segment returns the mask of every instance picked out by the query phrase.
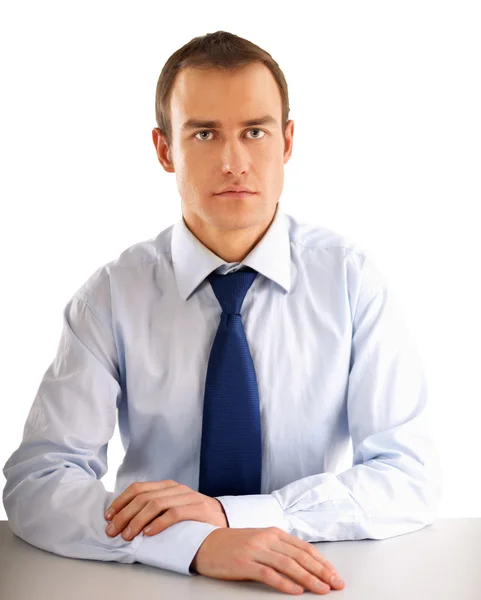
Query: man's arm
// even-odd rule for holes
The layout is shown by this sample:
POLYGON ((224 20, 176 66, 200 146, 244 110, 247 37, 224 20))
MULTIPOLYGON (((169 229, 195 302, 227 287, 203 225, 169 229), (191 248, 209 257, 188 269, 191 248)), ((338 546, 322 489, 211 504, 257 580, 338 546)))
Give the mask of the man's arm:
POLYGON ((104 279, 98 281, 95 289, 97 310, 92 309, 87 294, 76 294, 65 307, 63 328, 56 357, 44 375, 26 422, 22 442, 3 467, 6 483, 3 493, 3 501, 11 529, 18 536, 32 545, 60 555, 76 558, 130 563, 139 562, 191 575, 188 567, 202 542, 218 526, 194 521, 181 522, 152 537, 140 534, 128 543, 120 536, 111 539, 106 533, 105 510, 116 497, 115 493, 106 491, 100 479, 107 473, 107 446, 115 430, 117 402, 121 395, 116 350, 109 319, 106 315, 110 305, 107 276, 103 272, 104 279))
POLYGON ((330 541, 386 538, 415 531, 433 522, 436 517, 441 496, 443 476, 438 455, 430 433, 430 423, 427 410, 427 388, 422 363, 394 300, 378 270, 366 259, 362 263, 362 281, 354 312, 347 403, 348 424, 353 444, 353 466, 338 475, 330 472, 319 473, 293 482, 269 494, 218 497, 224 506, 230 527, 263 527, 276 526, 306 541, 330 541))

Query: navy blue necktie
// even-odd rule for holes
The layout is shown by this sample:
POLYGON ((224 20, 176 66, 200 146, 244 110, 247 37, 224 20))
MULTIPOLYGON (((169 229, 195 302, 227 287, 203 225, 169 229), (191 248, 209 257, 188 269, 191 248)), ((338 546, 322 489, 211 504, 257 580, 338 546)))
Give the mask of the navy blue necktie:
POLYGON ((261 494, 262 445, 261 426, 257 379, 240 312, 245 295, 257 275, 257 271, 248 268, 224 275, 212 273, 207 277, 222 308, 220 321, 209 358, 205 387, 200 462, 199 492, 209 496, 261 494))

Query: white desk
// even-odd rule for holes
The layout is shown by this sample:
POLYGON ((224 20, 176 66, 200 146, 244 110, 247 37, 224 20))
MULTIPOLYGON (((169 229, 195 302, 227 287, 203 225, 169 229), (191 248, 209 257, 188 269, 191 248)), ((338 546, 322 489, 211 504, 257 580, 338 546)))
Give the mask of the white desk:
MULTIPOLYGON (((332 590, 322 597, 355 600, 481 600, 481 518, 441 519, 417 532, 382 540, 323 542, 313 544, 338 570, 345 582, 344 590, 332 590)), ((198 575, 191 577, 138 563, 131 564, 67 558, 37 548, 25 542, 13 534, 7 521, 0 521, 0 600, 93 600, 111 598, 117 600, 166 599, 185 600, 189 599, 204 600, 294 598, 289 594, 284 594, 258 582, 217 580, 198 575)), ((319 595, 306 591, 301 597, 319 595)))

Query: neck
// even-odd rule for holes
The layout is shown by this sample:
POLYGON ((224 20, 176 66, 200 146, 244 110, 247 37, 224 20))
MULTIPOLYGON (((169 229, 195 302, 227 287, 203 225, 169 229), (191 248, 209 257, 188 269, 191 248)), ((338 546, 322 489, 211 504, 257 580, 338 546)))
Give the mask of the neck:
POLYGON ((252 227, 232 230, 215 228, 201 220, 196 215, 183 213, 183 219, 187 227, 200 242, 211 251, 228 263, 235 262, 242 262, 249 253, 260 241, 270 226, 274 218, 276 211, 268 220, 259 223, 252 227))

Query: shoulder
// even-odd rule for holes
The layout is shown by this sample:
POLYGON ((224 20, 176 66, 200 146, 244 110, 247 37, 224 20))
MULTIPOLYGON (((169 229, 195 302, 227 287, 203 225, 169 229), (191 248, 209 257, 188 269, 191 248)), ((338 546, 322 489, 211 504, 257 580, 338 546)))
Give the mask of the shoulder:
POLYGON ((153 262, 158 261, 164 257, 166 253, 170 254, 171 250, 170 242, 173 225, 171 225, 155 236, 136 243, 126 248, 116 257, 112 260, 98 267, 81 285, 75 292, 74 296, 79 297, 87 303, 96 296, 99 299, 110 294, 111 279, 120 279, 128 271, 139 270, 153 262))
POLYGON ((344 256, 353 255, 354 259, 363 262, 368 258, 368 250, 351 236, 334 230, 325 226, 315 223, 308 223, 297 220, 295 217, 285 214, 291 244, 300 252, 305 251, 317 251, 319 255, 326 253, 337 253, 344 256))
POLYGON ((383 289, 387 283, 384 275, 377 265, 373 251, 354 237, 319 224, 302 222, 290 215, 285 214, 292 249, 298 255, 299 259, 322 269, 332 268, 335 272, 344 274, 348 287, 353 288, 363 285, 374 292, 383 289))

